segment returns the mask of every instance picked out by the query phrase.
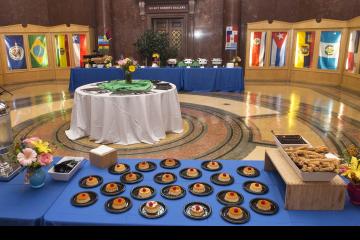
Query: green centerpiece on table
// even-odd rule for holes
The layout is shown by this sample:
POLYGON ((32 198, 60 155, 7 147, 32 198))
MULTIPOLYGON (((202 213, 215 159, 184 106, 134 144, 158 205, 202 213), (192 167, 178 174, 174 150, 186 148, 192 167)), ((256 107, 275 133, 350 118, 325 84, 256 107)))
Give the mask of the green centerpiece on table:
POLYGON ((153 85, 151 81, 147 80, 136 80, 131 82, 133 83, 129 84, 126 80, 113 80, 113 81, 102 83, 98 85, 99 88, 113 92, 146 92, 150 91, 153 87, 153 85))

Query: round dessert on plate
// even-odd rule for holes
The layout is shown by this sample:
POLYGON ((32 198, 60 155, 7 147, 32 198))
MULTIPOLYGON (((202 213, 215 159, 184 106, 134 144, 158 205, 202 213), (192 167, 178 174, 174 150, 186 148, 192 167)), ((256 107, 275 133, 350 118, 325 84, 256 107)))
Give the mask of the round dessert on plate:
POLYGON ((134 188, 131 192, 131 196, 136 199, 140 200, 144 200, 149 199, 155 196, 156 194, 156 192, 154 188, 146 185, 147 186, 138 186, 134 188))
POLYGON ((269 190, 269 189, 266 184, 263 183, 258 181, 248 181, 243 184, 243 186, 244 190, 250 193, 259 195, 266 194, 269 190))
POLYGON ((175 174, 168 172, 161 172, 163 173, 159 173, 154 176, 154 180, 156 183, 163 184, 170 184, 176 182, 177 178, 175 174))
POLYGON ((237 173, 242 176, 247 177, 256 177, 260 175, 260 171, 254 167, 250 166, 242 166, 237 168, 237 173))
POLYGON ((184 213, 187 217, 198 220, 202 220, 208 218, 211 214, 212 211, 210 206, 204 203, 200 202, 191 202, 193 203, 188 203, 184 208, 184 213))
POLYGON ((239 205, 243 202, 244 198, 243 197, 239 192, 228 190, 222 190, 224 191, 220 191, 217 195, 217 199, 221 204, 228 205, 239 205))
POLYGON ((77 207, 84 207, 89 206, 93 204, 97 201, 97 195, 95 192, 89 191, 85 191, 87 192, 81 192, 74 195, 71 199, 71 204, 77 207))
POLYGON ((94 175, 92 176, 83 177, 79 182, 80 187, 85 188, 93 188, 98 186, 102 184, 103 180, 102 176, 94 175))
POLYGON ((129 184, 134 184, 142 181, 143 179, 143 175, 139 172, 130 172, 123 174, 120 179, 122 183, 129 184))
POLYGON ((273 215, 277 213, 279 209, 278 205, 272 200, 265 198, 256 198, 250 201, 250 206, 252 210, 260 214, 267 215, 273 215))
POLYGON ((126 164, 121 163, 117 163, 113 165, 108 169, 108 170, 110 174, 120 175, 126 172, 130 171, 130 166, 126 164))
POLYGON ((170 158, 166 158, 168 159, 165 159, 160 162, 160 166, 163 168, 168 169, 174 169, 180 167, 181 164, 179 160, 170 158))
POLYGON ((245 208, 238 206, 227 206, 221 209, 221 217, 226 221, 235 224, 242 224, 248 222, 250 218, 250 214, 245 208))
POLYGON ((132 206, 131 200, 129 198, 125 197, 116 197, 109 200, 105 203, 105 208, 108 212, 113 213, 122 213, 128 211, 132 206))
POLYGON ((161 195, 165 198, 172 200, 180 199, 186 195, 186 193, 185 189, 178 185, 169 185, 171 186, 167 186, 161 189, 161 195))
POLYGON ((140 206, 139 213, 144 217, 147 218, 157 218, 161 217, 165 215, 167 210, 165 205, 164 204, 164 203, 157 201, 149 201, 140 206))
POLYGON ((207 196, 213 193, 213 187, 210 185, 204 182, 197 182, 190 185, 189 186, 189 190, 193 195, 200 196, 207 196))
POLYGON ((222 169, 222 167, 223 167, 221 163, 217 161, 204 161, 201 165, 201 166, 204 170, 211 171, 218 171, 222 169))
POLYGON ((119 182, 109 182, 111 183, 104 184, 101 188, 101 193, 108 196, 112 196, 117 195, 125 191, 125 185, 119 182))
POLYGON ((180 171, 180 175, 182 178, 189 179, 197 179, 201 177, 202 176, 202 172, 199 170, 195 168, 185 168, 180 171))
POLYGON ((155 163, 147 161, 142 161, 144 162, 140 162, 135 166, 136 170, 144 172, 149 172, 155 170, 157 166, 156 165, 155 163))
POLYGON ((234 183, 234 179, 230 174, 226 173, 216 173, 218 174, 213 174, 211 177, 211 181, 216 184, 219 185, 223 186, 230 185, 234 183))

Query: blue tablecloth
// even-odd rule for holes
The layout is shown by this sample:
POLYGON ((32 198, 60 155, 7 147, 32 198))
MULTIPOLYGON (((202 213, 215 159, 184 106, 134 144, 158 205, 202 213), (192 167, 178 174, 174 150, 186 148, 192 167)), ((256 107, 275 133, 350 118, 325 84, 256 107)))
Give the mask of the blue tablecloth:
MULTIPOLYGON (((134 79, 160 80, 169 82, 175 84, 178 90, 193 91, 243 91, 244 87, 243 72, 242 68, 235 68, 231 69, 227 68, 220 68, 216 69, 212 68, 206 68, 202 69, 198 68, 193 68, 189 69, 185 68, 139 68, 134 74, 134 79)), ((83 68, 72 68, 70 76, 69 89, 70 92, 74 92, 77 87, 91 83, 124 78, 124 74, 122 69, 112 68, 104 68, 100 69, 94 68, 87 69, 83 68)))
MULTIPOLYGON (((164 199, 160 194, 160 189, 165 186, 153 182, 153 176, 159 172, 168 171, 159 166, 155 171, 144 174, 144 180, 140 183, 133 185, 126 185, 126 190, 122 195, 130 198, 133 203, 132 209, 125 213, 121 214, 109 214, 104 208, 105 201, 110 198, 105 196, 100 193, 100 187, 93 189, 98 195, 99 199, 94 205, 84 208, 78 208, 71 205, 70 200, 73 195, 84 190, 79 187, 78 183, 81 178, 85 176, 98 174, 104 177, 104 183, 111 181, 119 181, 119 176, 109 174, 106 170, 102 170, 92 167, 87 162, 82 171, 72 179, 68 186, 47 212, 44 217, 44 225, 51 225, 159 225, 170 226, 174 225, 191 226, 220 226, 231 225, 223 220, 220 216, 220 210, 223 206, 216 200, 216 194, 221 190, 229 189, 238 191, 243 194, 245 199, 242 206, 249 210, 251 217, 250 221, 244 226, 275 225, 279 225, 283 226, 290 225, 360 225, 360 222, 357 220, 360 213, 360 208, 355 207, 347 202, 344 211, 288 211, 284 209, 284 201, 281 193, 283 188, 283 184, 276 173, 263 172, 263 161, 241 161, 225 160, 221 161, 224 166, 223 171, 227 172, 235 177, 235 183, 230 186, 218 186, 210 183, 214 188, 212 195, 205 197, 197 197, 188 192, 186 196, 179 200, 170 200, 164 199), (236 171, 237 166, 242 166, 250 164, 261 170, 261 175, 254 179, 266 183, 269 187, 270 191, 262 196, 275 200, 279 205, 279 212, 273 216, 264 216, 256 213, 250 209, 249 204, 250 200, 258 196, 247 193, 242 188, 242 184, 249 179, 238 175, 236 171), (161 218, 152 220, 144 218, 139 214, 138 210, 143 201, 136 200, 130 197, 130 192, 134 187, 140 185, 151 185, 156 189, 157 193, 153 200, 163 201, 168 208, 167 214, 161 218), (193 201, 201 201, 211 205, 213 212, 209 218, 201 221, 188 219, 183 213, 183 207, 188 203, 193 201)), ((183 186, 186 190, 190 184, 199 181, 209 182, 210 176, 214 173, 202 170, 203 176, 197 180, 186 180, 181 178, 178 174, 181 168, 190 167, 195 167, 201 169, 201 160, 189 160, 187 161, 182 161, 182 166, 174 170, 169 170, 178 176, 177 184, 183 186)), ((120 162, 128 163, 133 170, 138 160, 120 160, 120 162)), ((159 160, 153 160, 158 164, 159 160)))
MULTIPOLYGON (((9 225, 41 225, 45 213, 66 187, 68 183, 53 181, 51 177, 47 174, 45 186, 39 189, 34 189, 29 185, 24 185, 24 175, 26 171, 23 171, 9 182, 0 182, 0 226, 9 225)), ((53 162, 57 162, 60 158, 56 158, 53 162)))

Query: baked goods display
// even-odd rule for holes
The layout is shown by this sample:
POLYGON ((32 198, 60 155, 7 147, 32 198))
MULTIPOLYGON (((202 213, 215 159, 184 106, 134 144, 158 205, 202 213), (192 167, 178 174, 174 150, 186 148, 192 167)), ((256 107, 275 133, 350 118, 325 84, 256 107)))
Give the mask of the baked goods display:
POLYGON ((97 195, 95 192, 89 191, 85 191, 87 192, 81 192, 74 195, 71 199, 71 203, 73 206, 80 207, 84 207, 89 206, 93 204, 97 201, 97 195))
POLYGON ((243 212, 241 208, 237 207, 230 207, 228 210, 227 214, 230 218, 235 219, 241 219, 243 216, 243 212))
POLYGON ((201 177, 202 176, 202 172, 198 169, 194 168, 185 168, 180 171, 180 175, 182 178, 189 179, 197 179, 201 177))
POLYGON ((250 177, 250 178, 254 177, 258 177, 260 175, 260 171, 254 167, 250 166, 242 166, 238 168, 237 169, 237 173, 242 176, 246 177, 250 177))
POLYGON ((108 183, 110 184, 106 184, 105 188, 106 192, 109 192, 110 193, 118 191, 118 187, 117 185, 113 183, 108 183))
POLYGON ((163 174, 162 176, 162 180, 164 183, 168 183, 173 181, 174 180, 174 176, 171 174, 163 174))
POLYGON ((162 202, 156 201, 148 201, 141 206, 139 210, 141 215, 147 218, 158 218, 166 214, 166 207, 162 202))
POLYGON ((229 191, 228 193, 227 191, 224 197, 224 201, 225 199, 226 201, 231 203, 235 203, 239 201, 239 195, 235 192, 229 191))
POLYGON ((155 196, 156 194, 156 192, 154 188, 146 185, 147 186, 138 186, 134 188, 131 192, 131 196, 136 199, 141 200, 149 199, 155 196))
POLYGON ((243 186, 244 190, 250 193, 254 194, 258 194, 258 195, 262 194, 266 194, 268 191, 269 190, 266 184, 263 183, 258 181, 248 181, 243 184, 243 186))
POLYGON ((204 212, 204 207, 200 205, 196 204, 192 206, 191 205, 190 211, 191 215, 196 217, 200 217, 204 215, 205 211, 204 212))
POLYGON ((180 167, 181 164, 179 160, 170 158, 166 158, 168 159, 165 159, 160 162, 160 166, 167 169, 172 169, 180 167))
POLYGON ((146 198, 150 196, 151 196, 152 192, 151 192, 150 188, 146 187, 141 187, 138 192, 138 196, 141 198, 146 198))
POLYGON ((132 206, 131 200, 128 198, 123 196, 121 197, 116 197, 108 200, 105 204, 105 208, 108 212, 118 214, 118 213, 122 213, 128 211, 132 206))
POLYGON ((143 180, 143 175, 141 173, 137 172, 128 172, 130 173, 126 173, 122 175, 120 179, 121 179, 121 182, 128 184, 134 184, 139 182, 143 180))
POLYGON ((277 213, 279 208, 277 204, 273 201, 269 199, 263 198, 256 198, 250 201, 250 206, 252 210, 260 214, 267 215, 272 215, 277 213))
POLYGON ((101 185, 103 180, 101 176, 93 175, 95 176, 90 176, 84 177, 81 179, 79 183, 80 187, 87 188, 94 188, 100 185, 100 183, 101 185))
POLYGON ((125 191, 125 185, 119 182, 109 182, 111 183, 104 184, 101 188, 101 193, 108 196, 112 196, 117 195, 125 191))
POLYGON ((218 185, 220 185, 224 186, 233 184, 234 180, 234 179, 230 174, 226 173, 216 173, 218 174, 213 174, 210 179, 211 179, 212 182, 218 185))
POLYGON ((228 205, 238 205, 242 203, 244 199, 244 197, 238 192, 231 190, 222 190, 224 191, 220 191, 217 195, 217 199, 221 204, 228 205))
POLYGON ((159 173, 154 176, 154 180, 156 183, 163 184, 168 184, 176 182, 177 178, 175 174, 168 172, 162 172, 160 173, 159 173))
POLYGON ((227 173, 220 173, 218 176, 218 180, 222 182, 227 182, 231 180, 230 175, 227 173))
POLYGON ((199 174, 197 169, 193 168, 190 168, 186 170, 186 175, 190 177, 197 177, 198 175, 199 174))
POLYGON ((117 163, 109 167, 108 172, 109 170, 109 173, 117 175, 120 175, 126 172, 130 171, 130 166, 127 164, 121 163, 117 163))
POLYGON ((283 148, 286 153, 295 164, 304 172, 332 172, 339 173, 340 160, 336 158, 328 158, 324 155, 330 152, 326 146, 314 147, 310 147, 304 146, 302 147, 287 147, 283 148))
POLYGON ((213 191, 213 187, 210 185, 204 182, 197 182, 190 185, 189 186, 189 190, 193 195, 200 196, 206 196, 210 195, 213 191))
POLYGON ((201 202, 191 202, 193 203, 188 203, 184 208, 184 215, 190 218, 200 220, 208 218, 210 216, 212 211, 209 205, 206 204, 201 202))
POLYGON ((178 185, 171 185, 164 187, 161 191, 161 195, 165 198, 172 200, 179 199, 185 196, 186 194, 186 193, 185 189, 178 185))
POLYGON ((205 185, 201 183, 197 183, 195 184, 194 184, 192 188, 194 192, 198 193, 202 193, 205 192, 206 188, 205 190, 205 185))
POLYGON ((180 186, 171 186, 169 189, 168 194, 172 196, 179 196, 182 192, 182 190, 180 186))
POLYGON ((221 217, 226 221, 235 224, 243 224, 249 221, 250 217, 250 213, 244 208, 239 206, 227 206, 221 209, 221 217))
POLYGON ((88 203, 91 199, 89 194, 87 193, 81 193, 77 195, 76 198, 76 202, 80 204, 88 203))
POLYGON ((217 171, 222 169, 222 164, 220 162, 216 161, 206 161, 202 162, 201 166, 204 170, 211 171, 217 171))
POLYGON ((118 197, 120 198, 115 198, 112 202, 112 207, 115 209, 122 209, 126 207, 126 200, 122 197, 118 197))
POLYGON ((152 171, 156 169, 156 164, 152 162, 144 161, 142 162, 140 162, 135 166, 136 170, 144 172, 147 172, 152 171))

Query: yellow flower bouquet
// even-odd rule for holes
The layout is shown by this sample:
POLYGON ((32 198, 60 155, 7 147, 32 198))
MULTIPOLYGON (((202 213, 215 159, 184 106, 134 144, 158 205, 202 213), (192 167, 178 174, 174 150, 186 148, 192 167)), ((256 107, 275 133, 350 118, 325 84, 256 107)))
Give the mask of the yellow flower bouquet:
POLYGON ((130 58, 126 58, 124 59, 120 59, 118 62, 119 65, 124 71, 126 83, 131 84, 132 82, 132 73, 136 71, 137 67, 137 63, 134 59, 130 58))

